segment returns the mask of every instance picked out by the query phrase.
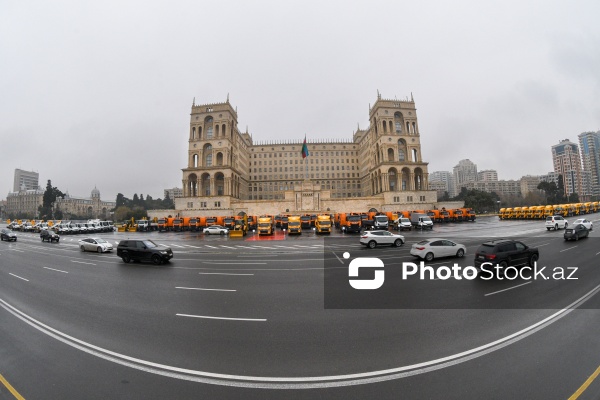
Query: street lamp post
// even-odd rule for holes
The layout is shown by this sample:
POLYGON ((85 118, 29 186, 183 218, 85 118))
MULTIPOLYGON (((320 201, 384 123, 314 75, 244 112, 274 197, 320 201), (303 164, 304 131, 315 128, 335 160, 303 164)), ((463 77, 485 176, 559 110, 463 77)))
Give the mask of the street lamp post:
POLYGON ((500 216, 500 206, 501 202, 499 199, 497 202, 497 211, 499 218, 500 216))

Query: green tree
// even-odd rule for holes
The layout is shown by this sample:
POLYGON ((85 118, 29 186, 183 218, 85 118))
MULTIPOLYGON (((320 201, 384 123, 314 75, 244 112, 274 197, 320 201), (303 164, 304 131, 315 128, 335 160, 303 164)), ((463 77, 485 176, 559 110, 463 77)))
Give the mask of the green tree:
POLYGON ((65 197, 64 193, 57 188, 52 186, 51 180, 48 180, 47 183, 45 192, 44 192, 42 205, 38 208, 39 214, 39 218, 45 220, 54 218, 53 213, 53 206, 55 202, 58 197, 64 198, 65 197))

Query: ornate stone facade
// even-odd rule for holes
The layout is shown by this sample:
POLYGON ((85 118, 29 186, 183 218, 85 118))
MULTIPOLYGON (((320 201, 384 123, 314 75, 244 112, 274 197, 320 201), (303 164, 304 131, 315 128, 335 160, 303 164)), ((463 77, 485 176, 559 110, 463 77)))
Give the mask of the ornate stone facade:
POLYGON ((309 156, 304 159, 301 154, 303 139, 255 142, 250 134, 239 130, 237 112, 229 102, 203 105, 192 104, 187 165, 183 170, 183 197, 175 199, 176 210, 184 214, 201 215, 214 214, 215 210, 244 211, 253 214, 260 214, 270 209, 274 212, 317 211, 360 211, 366 207, 381 209, 408 209, 432 207, 437 200, 436 192, 428 189, 427 163, 422 160, 419 128, 414 100, 385 100, 380 95, 369 110, 370 127, 355 131, 351 140, 328 140, 311 138, 307 141, 309 156))

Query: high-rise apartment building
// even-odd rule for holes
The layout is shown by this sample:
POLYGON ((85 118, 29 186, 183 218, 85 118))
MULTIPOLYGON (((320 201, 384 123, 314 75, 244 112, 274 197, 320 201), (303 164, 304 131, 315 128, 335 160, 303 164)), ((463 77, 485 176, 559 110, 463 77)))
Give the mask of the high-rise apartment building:
POLYGON ((468 159, 465 159, 460 161, 453 169, 453 173, 455 184, 455 189, 457 194, 460 192, 462 187, 466 187, 466 184, 470 182, 476 182, 478 177, 476 164, 475 164, 468 159))
MULTIPOLYGON (((454 177, 452 172, 448 171, 436 171, 429 174, 429 180, 430 184, 434 182, 442 182, 445 186, 444 191, 448 192, 449 197, 453 197, 457 195, 455 187, 454 177)), ((432 190, 438 190, 438 195, 442 187, 437 184, 435 188, 429 188, 432 190)))
POLYGON ((496 170, 490 170, 483 170, 478 172, 477 175, 477 180, 480 181, 498 181, 498 175, 496 170))
POLYGON ((582 184, 581 166, 581 162, 578 145, 568 140, 570 139, 560 140, 559 144, 552 146, 552 151, 554 171, 557 175, 562 175, 563 179, 564 189, 566 197, 576 192, 580 196, 584 195, 582 184))
POLYGON ((39 172, 20 170, 22 169, 15 169, 14 177, 13 192, 18 192, 21 190, 39 190, 39 172))
POLYGON ((595 132, 584 132, 578 135, 580 147, 583 169, 587 174, 588 181, 583 186, 589 190, 589 194, 596 197, 600 196, 600 131, 595 132))

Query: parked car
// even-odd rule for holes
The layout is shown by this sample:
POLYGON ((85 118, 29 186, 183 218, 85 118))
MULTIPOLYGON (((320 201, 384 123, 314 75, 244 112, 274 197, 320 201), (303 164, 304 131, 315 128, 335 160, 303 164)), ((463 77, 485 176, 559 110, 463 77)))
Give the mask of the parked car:
POLYGON ((412 230, 412 224, 409 218, 400 217, 402 218, 399 218, 394 222, 395 230, 399 231, 408 230, 412 230))
POLYGON ((421 258, 427 261, 431 261, 435 258, 446 257, 463 257, 466 252, 466 248, 463 244, 459 244, 447 239, 434 238, 423 240, 413 245, 410 252, 411 255, 421 258))
POLYGON ((491 263, 494 267, 498 265, 502 271, 510 266, 521 266, 528 265, 533 267, 535 262, 539 260, 539 250, 534 247, 530 247, 519 241, 506 239, 499 239, 486 242, 480 245, 475 254, 474 264, 476 268, 481 269, 482 263, 491 263))
POLYGON ((60 237, 58 234, 51 230, 47 229, 40 231, 40 237, 42 242, 44 241, 53 242, 55 241, 59 243, 60 237))
POLYGON ((545 222, 545 226, 548 231, 552 229, 556 230, 561 229, 566 229, 568 225, 568 223, 562 216, 558 216, 554 215, 556 216, 549 216, 547 217, 545 222))
POLYGON ((225 235, 229 233, 229 229, 219 225, 212 225, 204 229, 203 232, 205 234, 214 234, 225 235))
POLYGON ((360 243, 372 249, 380 245, 392 245, 398 247, 403 245, 405 241, 404 236, 397 234, 392 233, 388 231, 379 230, 377 231, 366 231, 362 234, 360 239, 360 243))
POLYGON ((138 261, 143 261, 147 260, 152 262, 157 265, 163 262, 167 262, 174 256, 171 248, 157 244, 151 240, 144 239, 128 240, 123 240, 118 243, 117 250, 117 256, 121 257, 124 262, 128 264, 131 260, 138 261))
POLYGON ((112 244, 101 238, 93 237, 85 238, 78 241, 81 251, 95 251, 99 253, 108 252, 113 250, 112 244))
POLYGON ((589 235, 590 230, 583 224, 576 224, 569 228, 566 228, 563 236, 565 240, 574 240, 576 241, 583 237, 588 237, 589 235))
POLYGON ((12 231, 8 229, 4 229, 0 230, 0 237, 1 241, 17 241, 17 235, 12 231))
POLYGON ((584 218, 582 218, 575 220, 573 223, 573 225, 579 224, 583 224, 589 231, 593 230, 593 223, 590 221, 584 218))

